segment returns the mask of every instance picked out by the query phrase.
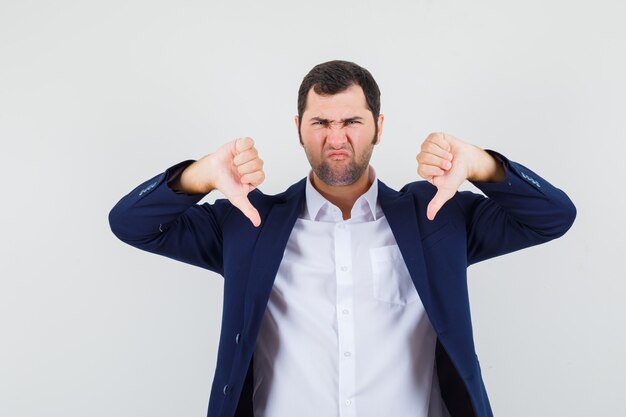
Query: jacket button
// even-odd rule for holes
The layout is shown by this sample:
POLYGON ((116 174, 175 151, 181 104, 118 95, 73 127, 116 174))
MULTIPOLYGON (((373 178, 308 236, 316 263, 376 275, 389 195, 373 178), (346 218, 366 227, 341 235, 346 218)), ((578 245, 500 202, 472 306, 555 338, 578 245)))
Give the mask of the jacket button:
POLYGON ((236 345, 237 344, 239 344, 241 336, 240 332, 239 334, 238 332, 235 338, 236 345))
POLYGON ((223 389, 223 393, 225 396, 229 394, 230 388, 228 384, 226 384, 223 389))

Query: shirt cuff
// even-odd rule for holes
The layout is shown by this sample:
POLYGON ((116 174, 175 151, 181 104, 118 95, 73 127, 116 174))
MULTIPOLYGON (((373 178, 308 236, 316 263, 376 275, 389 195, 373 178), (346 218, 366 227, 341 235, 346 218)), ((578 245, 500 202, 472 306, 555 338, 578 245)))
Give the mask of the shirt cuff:
POLYGON ((171 190, 175 193, 181 195, 199 195, 197 194, 189 194, 179 190, 172 189, 172 184, 182 173, 188 166, 192 164, 196 160, 186 160, 171 167, 166 170, 166 178, 165 180, 168 187, 171 190))

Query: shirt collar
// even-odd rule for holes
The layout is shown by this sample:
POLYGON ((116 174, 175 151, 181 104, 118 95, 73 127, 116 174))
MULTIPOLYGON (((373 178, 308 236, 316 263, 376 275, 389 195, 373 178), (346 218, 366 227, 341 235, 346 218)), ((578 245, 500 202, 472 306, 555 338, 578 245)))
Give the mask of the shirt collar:
MULTIPOLYGON (((305 219, 317 221, 343 221, 339 209, 320 194, 312 184, 311 179, 313 174, 311 170, 307 178, 305 192, 305 204, 302 216, 305 219), (332 212, 339 213, 337 218, 333 220, 327 213, 332 212)), ((351 212, 351 220, 361 221, 376 220, 382 216, 382 211, 378 202, 378 182, 376 177, 376 173, 373 167, 368 166, 368 180, 371 181, 371 185, 367 191, 356 200, 351 212)))

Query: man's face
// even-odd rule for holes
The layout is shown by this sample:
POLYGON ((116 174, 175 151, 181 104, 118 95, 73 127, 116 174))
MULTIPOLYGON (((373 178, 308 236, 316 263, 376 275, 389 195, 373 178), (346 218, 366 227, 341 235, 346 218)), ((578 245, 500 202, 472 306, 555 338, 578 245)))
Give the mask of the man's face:
POLYGON ((369 165, 374 145, 379 142, 382 131, 383 116, 380 115, 376 126, 371 111, 367 106, 365 96, 361 87, 357 85, 353 85, 344 91, 337 94, 328 96, 318 95, 312 88, 309 92, 304 112, 300 121, 296 115, 295 121, 298 128, 302 145, 315 175, 326 184, 332 186, 340 186, 353 184, 363 175, 369 165))

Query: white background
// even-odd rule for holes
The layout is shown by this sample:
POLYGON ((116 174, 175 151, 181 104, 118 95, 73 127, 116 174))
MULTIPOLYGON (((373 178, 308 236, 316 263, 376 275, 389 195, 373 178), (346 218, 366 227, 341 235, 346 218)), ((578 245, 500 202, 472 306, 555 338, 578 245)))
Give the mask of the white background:
POLYGON ((559 240, 470 267, 469 278, 476 343, 493 409, 496 416, 625 416, 626 286, 624 279, 624 165, 626 69, 626 7, 622 1, 319 1, 146 1, 0 0, 0 164, 3 182, 0 210, 0 415, 8 417, 61 416, 172 417, 205 415, 215 362, 221 315, 222 278, 207 271, 136 250, 118 241, 109 230, 107 215, 114 203, 135 186, 181 160, 199 158, 234 137, 252 135, 266 164, 267 181, 260 189, 273 194, 306 175, 308 167, 293 126, 297 89, 303 76, 315 64, 332 59, 350 59, 370 69, 381 87, 385 129, 372 161, 381 179, 396 188, 417 178, 414 156, 428 132, 443 130, 480 146, 495 149, 536 171, 567 192, 578 207, 578 217, 571 231, 559 240))

